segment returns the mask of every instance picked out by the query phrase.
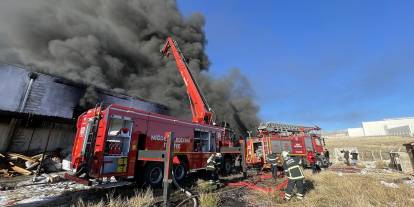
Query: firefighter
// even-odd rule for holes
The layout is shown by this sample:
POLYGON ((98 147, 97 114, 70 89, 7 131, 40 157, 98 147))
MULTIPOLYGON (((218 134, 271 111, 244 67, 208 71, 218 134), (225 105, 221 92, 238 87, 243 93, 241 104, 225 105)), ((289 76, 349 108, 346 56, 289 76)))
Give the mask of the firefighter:
POLYGON ((266 158, 268 163, 269 163, 271 164, 271 168, 272 176, 275 180, 277 177, 277 155, 274 153, 270 154, 268 154, 266 158))
POLYGON ((350 152, 351 158, 351 165, 356 165, 358 158, 358 152, 357 154, 356 150, 352 150, 351 154, 350 152))
POLYGON ((210 176, 210 182, 214 183, 219 184, 219 179, 218 172, 221 165, 222 157, 221 153, 213 153, 209 158, 207 161, 207 163, 206 170, 209 172, 210 176))
POLYGON ((330 153, 328 149, 326 147, 324 151, 324 155, 329 161, 330 155, 330 153))
POLYGON ((349 156, 350 154, 348 150, 347 150, 342 153, 344 153, 345 163, 345 164, 349 166, 350 165, 349 156))
POLYGON ((308 151, 307 156, 307 160, 312 169, 312 173, 314 174, 318 172, 318 166, 317 166, 315 154, 311 151, 308 151))
POLYGON ((304 176, 303 171, 300 165, 302 164, 300 159, 297 157, 291 157, 287 151, 283 151, 282 153, 283 161, 284 159, 283 165, 285 173, 288 179, 288 183, 287 188, 285 192, 285 200, 290 200, 293 192, 294 187, 296 186, 297 190, 297 191, 296 195, 298 199, 303 199, 304 193, 304 176))
POLYGON ((325 147, 324 153, 324 157, 325 157, 327 162, 327 166, 330 166, 331 162, 330 164, 330 153, 328 149, 326 148, 325 147))

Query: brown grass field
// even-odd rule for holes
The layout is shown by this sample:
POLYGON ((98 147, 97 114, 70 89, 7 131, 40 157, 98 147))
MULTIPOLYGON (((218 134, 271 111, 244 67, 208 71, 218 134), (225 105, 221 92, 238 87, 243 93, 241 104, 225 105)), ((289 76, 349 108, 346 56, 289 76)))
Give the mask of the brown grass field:
POLYGON ((324 171, 314 176, 306 170, 306 179, 308 184, 308 190, 303 200, 298 200, 295 198, 288 202, 281 199, 279 195, 265 195, 253 192, 249 197, 252 202, 252 206, 299 206, 312 207, 316 206, 327 207, 333 207, 352 206, 356 207, 377 206, 393 206, 397 207, 414 206, 414 187, 401 182, 401 178, 405 178, 408 176, 398 173, 383 173, 379 172, 369 173, 364 175, 360 174, 344 174, 340 175, 331 171, 324 171), (398 188, 392 188, 382 185, 381 181, 397 183, 398 188), (312 186, 310 190, 309 186, 312 186))
MULTIPOLYGON (((259 192, 245 189, 244 194, 240 199, 247 201, 244 206, 270 206, 277 206, 330 207, 334 207, 351 206, 355 207, 378 206, 402 207, 409 206, 414 206, 414 186, 403 182, 410 176, 396 172, 373 169, 366 173, 342 174, 327 170, 315 175, 308 170, 305 171, 307 189, 304 200, 299 200, 293 197, 291 201, 284 201, 281 197, 279 192, 272 194, 266 194, 259 192), (392 188, 381 184, 381 180, 392 184, 398 187, 392 188)), ((81 201, 75 206, 90 207, 115 207, 138 206, 152 206, 154 199, 150 190, 137 192, 135 196, 127 199, 115 198, 109 195, 106 202, 102 201, 97 203, 84 203, 81 201)), ((200 192, 199 203, 201 207, 214 207, 219 205, 220 195, 216 192, 200 192)))
POLYGON ((376 137, 355 137, 333 138, 329 138, 325 139, 327 149, 346 147, 357 147, 361 151, 367 151, 378 150, 389 151, 393 150, 396 151, 401 148, 401 150, 405 150, 402 144, 414 141, 413 137, 386 136, 385 136, 380 136, 376 137))
MULTIPOLYGON (((327 207, 334 207, 351 206, 355 207, 378 206, 402 207, 409 206, 414 206, 414 185, 404 184, 404 180, 414 179, 411 175, 380 169, 369 169, 368 173, 355 173, 351 174, 339 173, 327 170, 315 175, 308 170, 305 170, 307 191, 304 200, 298 200, 295 198, 288 202, 284 201, 280 196, 281 191, 274 194, 265 194, 245 189, 243 198, 239 198, 247 201, 246 206, 295 206, 312 207, 316 206, 327 207), (394 183, 395 188, 386 186, 380 182, 394 183)), ((326 144, 328 149, 347 147, 356 147, 361 151, 388 151, 401 149, 405 150, 402 144, 414 141, 414 138, 408 137, 396 137, 387 136, 383 137, 336 138, 326 139, 326 144)), ((109 195, 106 202, 102 201, 97 203, 85 203, 81 201, 75 206, 113 207, 136 206, 151 206, 155 200, 150 190, 137 192, 135 196, 127 199, 115 198, 109 195)), ((202 207, 214 207, 219 205, 221 199, 219 193, 212 191, 205 182, 197 182, 200 194, 199 201, 202 207)))

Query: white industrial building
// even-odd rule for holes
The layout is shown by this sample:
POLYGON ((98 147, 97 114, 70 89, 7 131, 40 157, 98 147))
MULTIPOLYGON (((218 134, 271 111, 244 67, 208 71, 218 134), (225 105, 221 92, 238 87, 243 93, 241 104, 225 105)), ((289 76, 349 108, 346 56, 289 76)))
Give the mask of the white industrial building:
POLYGON ((386 119, 379 121, 362 122, 362 128, 348 128, 348 136, 354 137, 367 136, 383 136, 387 135, 404 136, 414 136, 414 117, 408 117, 404 118, 386 119))

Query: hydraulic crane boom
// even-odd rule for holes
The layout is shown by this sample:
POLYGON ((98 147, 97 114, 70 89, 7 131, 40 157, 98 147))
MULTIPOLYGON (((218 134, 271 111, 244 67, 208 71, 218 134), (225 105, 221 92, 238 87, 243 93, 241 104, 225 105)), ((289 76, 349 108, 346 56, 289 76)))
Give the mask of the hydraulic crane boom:
POLYGON ((192 121, 197 123, 212 124, 212 118, 213 114, 210 108, 200 90, 195 80, 190 71, 183 55, 176 42, 170 37, 168 37, 166 42, 164 46, 161 51, 165 55, 168 57, 171 52, 176 62, 177 67, 185 83, 190 102, 192 114, 192 121))

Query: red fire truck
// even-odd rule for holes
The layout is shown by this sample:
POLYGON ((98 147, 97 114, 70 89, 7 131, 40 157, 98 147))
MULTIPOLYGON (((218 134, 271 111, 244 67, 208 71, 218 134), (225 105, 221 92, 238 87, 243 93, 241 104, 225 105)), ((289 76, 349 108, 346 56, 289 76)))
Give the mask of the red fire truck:
POLYGON ((71 165, 75 172, 75 176, 81 176, 84 180, 92 178, 98 180, 114 176, 118 179, 130 179, 141 180, 152 186, 158 186, 162 183, 163 173, 163 161, 165 154, 165 132, 169 131, 174 132, 175 137, 174 154, 174 176, 178 182, 186 176, 187 172, 206 168, 207 160, 212 153, 220 152, 223 156, 223 166, 222 170, 226 173, 230 173, 241 151, 239 141, 230 129, 213 124, 213 114, 194 79, 176 42, 169 37, 161 52, 167 56, 171 53, 175 59, 179 71, 185 83, 190 101, 192 114, 192 122, 179 119, 173 117, 144 111, 119 105, 100 106, 89 110, 80 116, 77 123, 77 131, 73 147, 71 165))
MULTIPOLYGON (((283 151, 288 151, 293 156, 299 156, 303 158, 306 158, 307 152, 314 152, 317 156, 318 164, 321 166, 327 166, 329 162, 324 156, 324 141, 320 134, 320 127, 307 127, 285 124, 267 122, 269 123, 262 123, 258 128, 258 133, 257 137, 252 137, 246 140, 246 163, 250 166, 262 166, 266 165, 266 158, 268 154, 276 153, 280 153, 283 151)), ((304 160, 306 164, 306 159, 305 159, 304 160)))

